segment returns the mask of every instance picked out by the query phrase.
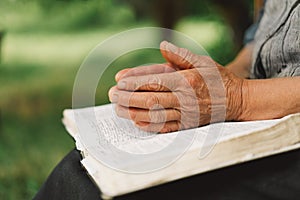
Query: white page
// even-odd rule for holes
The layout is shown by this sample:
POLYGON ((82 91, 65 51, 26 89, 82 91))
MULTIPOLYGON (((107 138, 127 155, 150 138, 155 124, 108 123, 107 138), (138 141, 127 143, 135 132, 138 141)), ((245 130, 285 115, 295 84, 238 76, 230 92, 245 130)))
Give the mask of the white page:
MULTIPOLYGON (((123 151, 127 153, 140 155, 145 154, 150 154, 163 150, 176 141, 179 148, 182 143, 182 147, 188 143, 192 145, 194 137, 189 136, 195 133, 196 143, 193 147, 201 148, 206 146, 210 146, 222 140, 225 140, 255 131, 265 129, 273 126, 284 119, 244 122, 224 122, 188 130, 180 131, 181 135, 179 143, 177 137, 179 132, 175 132, 166 134, 160 134, 144 132, 135 127, 131 121, 117 117, 114 112, 114 108, 112 104, 91 108, 77 109, 74 115, 81 116, 83 120, 89 121, 87 130, 79 131, 77 139, 82 140, 78 143, 83 145, 87 151, 92 153, 94 157, 100 161, 107 152, 111 150, 111 146, 102 145, 108 143, 118 150, 123 151), (96 119, 92 119, 94 115, 96 119), (85 139, 89 137, 89 141, 85 139), (107 143, 103 143, 104 140, 107 143)), ((65 112, 65 118, 70 118, 73 123, 78 125, 78 119, 80 122, 80 117, 76 120, 73 115, 73 112, 65 112)), ((122 161, 125 166, 131 161, 122 161)), ((172 154, 172 152, 163 152, 166 154, 172 154)))

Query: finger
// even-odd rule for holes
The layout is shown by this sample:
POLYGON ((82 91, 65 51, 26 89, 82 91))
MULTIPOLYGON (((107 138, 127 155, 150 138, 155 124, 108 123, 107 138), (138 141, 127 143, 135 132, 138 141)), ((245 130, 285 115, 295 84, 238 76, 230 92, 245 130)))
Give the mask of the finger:
POLYGON ((176 46, 171 43, 164 41, 160 44, 160 49, 163 57, 169 62, 175 66, 178 70, 182 70, 201 67, 215 67, 216 63, 211 57, 207 56, 203 56, 194 54, 190 51, 189 50, 184 48, 180 48, 176 46))
POLYGON ((125 68, 127 69, 120 70, 115 76, 115 81, 118 82, 121 78, 126 77, 127 77, 127 76, 125 76, 128 72, 128 76, 129 76, 130 72, 129 74, 129 71, 135 69, 133 68, 125 68))
POLYGON ((144 109, 153 109, 172 108, 178 108, 180 104, 176 96, 171 92, 132 92, 118 90, 118 99, 117 104, 127 107, 132 107, 144 109))
POLYGON ((171 91, 175 90, 177 85, 178 81, 182 79, 182 75, 178 73, 174 72, 172 73, 155 74, 139 76, 131 77, 127 77, 120 80, 117 85, 118 89, 125 90, 134 91, 138 90, 147 91, 171 91))
POLYGON ((132 120, 136 122, 142 121, 143 122, 155 123, 159 123, 171 121, 180 121, 181 116, 179 111, 175 109, 166 109, 154 110, 150 110, 135 108, 129 108, 118 105, 116 107, 116 112, 118 116, 124 118, 132 120))
POLYGON ((137 127, 144 131, 151 132, 153 132, 166 133, 180 130, 182 128, 180 128, 181 126, 179 121, 170 121, 172 122, 160 123, 153 123, 141 122, 137 122, 136 125, 137 127))
POLYGON ((118 101, 118 90, 116 86, 114 86, 111 88, 110 89, 108 93, 109 98, 110 102, 115 103, 118 101))
POLYGON ((155 65, 141 66, 132 68, 128 68, 120 71, 116 74, 115 79, 118 82, 120 79, 131 76, 138 76, 152 74, 167 73, 174 72, 175 70, 167 64, 153 64, 155 65))
POLYGON ((184 48, 180 48, 168 42, 164 41, 160 44, 160 48, 162 56, 169 62, 174 65, 179 69, 181 69, 181 70, 194 68, 193 64, 192 60, 193 61, 196 59, 197 55, 195 55, 191 52, 188 50, 184 48))

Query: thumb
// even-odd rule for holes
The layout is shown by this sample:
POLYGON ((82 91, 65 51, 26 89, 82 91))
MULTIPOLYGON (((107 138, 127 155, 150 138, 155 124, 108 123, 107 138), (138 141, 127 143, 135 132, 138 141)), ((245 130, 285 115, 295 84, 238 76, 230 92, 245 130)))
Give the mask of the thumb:
POLYGON ((190 51, 189 50, 184 48, 180 48, 176 46, 171 43, 164 41, 160 43, 160 50, 162 55, 168 62, 172 64, 173 67, 179 70, 183 70, 187 69, 196 68, 195 63, 197 63, 198 57, 198 56, 194 54, 190 51))

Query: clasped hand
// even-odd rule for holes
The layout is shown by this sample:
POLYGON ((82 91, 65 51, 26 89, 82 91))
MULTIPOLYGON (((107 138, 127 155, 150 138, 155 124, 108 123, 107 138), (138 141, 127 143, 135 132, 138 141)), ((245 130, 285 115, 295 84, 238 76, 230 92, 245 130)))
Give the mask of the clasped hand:
POLYGON ((236 120, 240 113, 242 102, 241 96, 243 80, 237 77, 228 70, 214 61, 210 57, 204 56, 196 55, 186 49, 177 47, 170 43, 163 41, 160 46, 161 53, 168 63, 162 64, 157 64, 126 69, 121 71, 116 74, 117 85, 111 88, 109 92, 109 97, 111 102, 116 104, 116 112, 118 116, 135 121, 136 126, 145 131, 165 133, 185 129, 192 128, 218 121, 231 120, 236 120))

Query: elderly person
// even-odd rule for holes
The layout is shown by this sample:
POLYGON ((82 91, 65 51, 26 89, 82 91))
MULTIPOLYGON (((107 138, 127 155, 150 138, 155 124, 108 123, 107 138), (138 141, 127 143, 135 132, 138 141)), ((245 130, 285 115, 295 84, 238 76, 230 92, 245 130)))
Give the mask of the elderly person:
MULTIPOLYGON (((236 59, 225 68, 206 57, 196 55, 185 49, 179 48, 167 42, 161 43, 161 53, 168 63, 164 65, 155 65, 123 70, 116 75, 117 86, 110 90, 110 100, 117 104, 117 112, 119 116, 134 120, 139 127, 147 131, 169 132, 203 125, 223 118, 217 116, 211 119, 210 115, 213 102, 209 95, 223 85, 217 84, 209 89, 205 80, 213 80, 218 78, 212 68, 218 68, 224 87, 226 98, 226 120, 244 121, 279 118, 292 113, 300 112, 300 76, 300 55, 300 20, 299 1, 284 1, 285 7, 282 1, 268 1, 266 10, 254 40, 245 46, 236 59), (192 116, 198 106, 200 116, 198 122, 188 123, 181 123, 183 112, 186 117, 192 116), (156 109, 152 107, 157 104, 166 109, 156 109), (194 94, 189 96, 189 86, 193 89, 194 94), (150 119, 149 116, 157 116, 150 119), (181 103, 186 101, 190 103, 181 103)), ((222 104, 222 95, 213 101, 222 104)))
MULTIPOLYGON (((224 68, 210 58, 196 55, 186 49, 179 48, 167 42, 161 42, 161 53, 168 63, 122 70, 116 75, 117 85, 111 89, 109 95, 112 102, 116 103, 117 112, 119 116, 133 120, 140 129, 149 131, 168 132, 200 126, 206 124, 223 120, 238 121, 279 118, 292 113, 300 112, 300 76, 300 52, 300 0, 267 0, 265 5, 263 14, 259 21, 258 25, 250 30, 247 35, 247 43, 235 59, 224 68), (225 112, 210 109, 215 105, 225 108, 225 112), (195 113, 199 113, 199 117, 193 118, 195 113), (213 82, 221 82, 214 86, 213 82), (212 112, 217 114, 211 117, 212 112), (210 96, 220 93, 224 94, 210 96)), ((150 199, 154 198, 193 199, 298 199, 300 195, 300 150, 284 154, 212 172, 150 189, 123 196, 115 199, 150 199)), ((57 166, 34 199, 100 199, 100 190, 94 185, 80 165, 80 154, 74 150, 57 166)))

